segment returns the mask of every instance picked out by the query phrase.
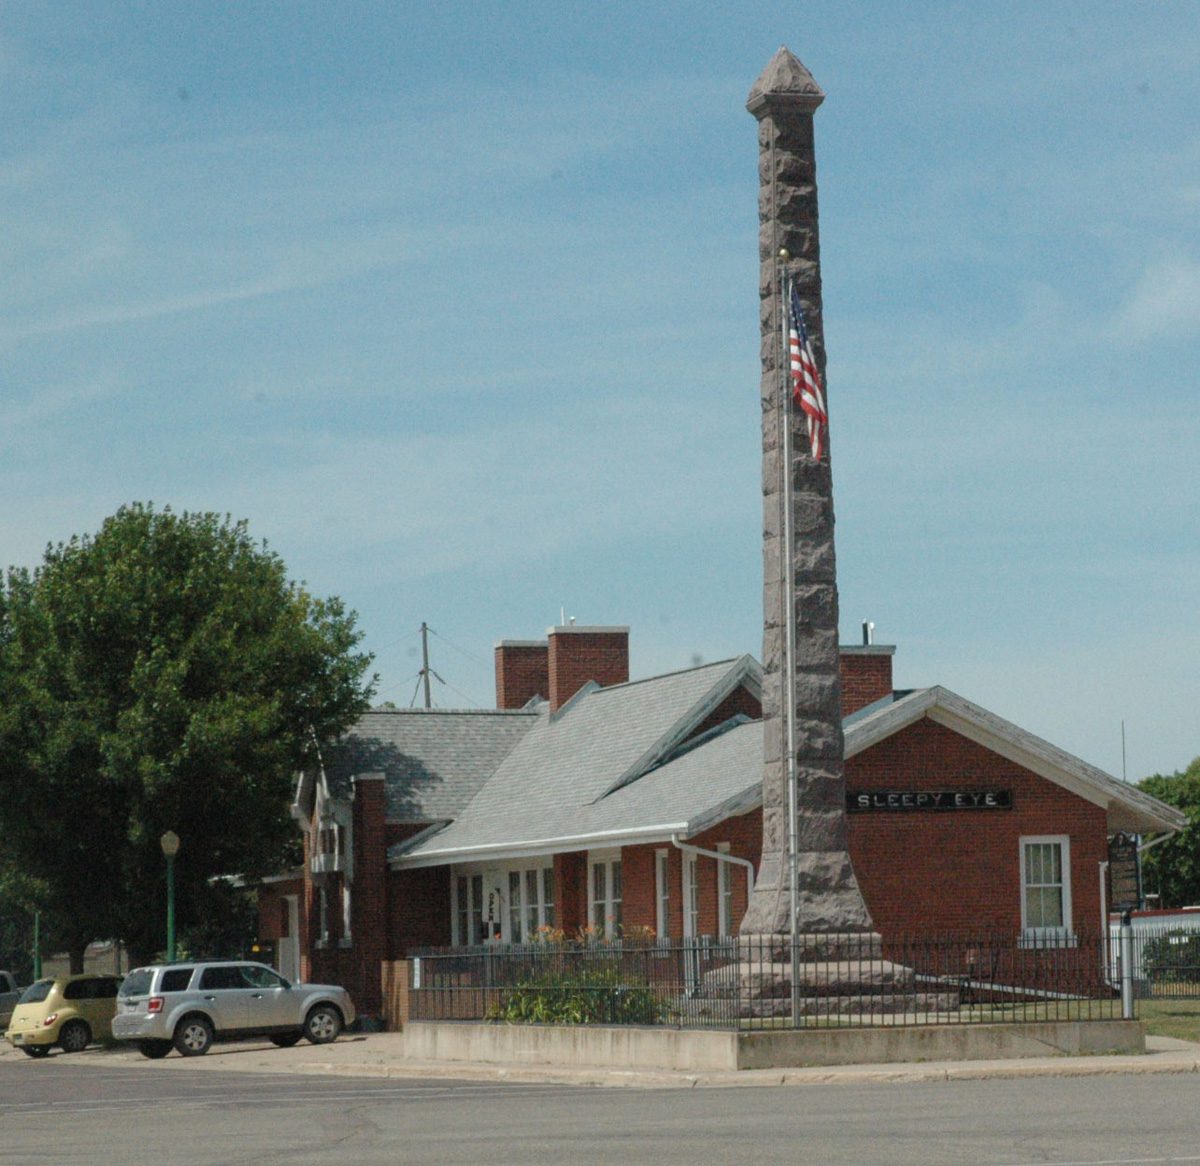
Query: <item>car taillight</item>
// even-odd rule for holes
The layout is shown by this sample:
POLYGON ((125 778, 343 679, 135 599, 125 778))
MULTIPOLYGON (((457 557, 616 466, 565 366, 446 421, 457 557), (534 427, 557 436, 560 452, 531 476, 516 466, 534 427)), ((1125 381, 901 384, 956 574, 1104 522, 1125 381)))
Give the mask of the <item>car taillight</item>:
POLYGON ((164 1001, 162 997, 150 997, 147 1002, 147 1011, 150 1013, 157 1013, 162 1010, 164 1001))
POLYGON ((58 1020, 58 1014, 56 1012, 48 1015, 42 1022, 43 1026, 51 1026, 58 1020))

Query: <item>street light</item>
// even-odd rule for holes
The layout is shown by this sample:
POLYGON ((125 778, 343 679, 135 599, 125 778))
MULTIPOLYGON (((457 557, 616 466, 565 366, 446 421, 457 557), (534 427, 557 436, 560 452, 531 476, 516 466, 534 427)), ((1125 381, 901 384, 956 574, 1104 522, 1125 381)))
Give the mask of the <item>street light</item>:
POLYGON ((175 913, 174 862, 180 846, 179 836, 169 829, 160 837, 160 845, 166 861, 167 873, 167 962, 173 962, 176 958, 175 913))

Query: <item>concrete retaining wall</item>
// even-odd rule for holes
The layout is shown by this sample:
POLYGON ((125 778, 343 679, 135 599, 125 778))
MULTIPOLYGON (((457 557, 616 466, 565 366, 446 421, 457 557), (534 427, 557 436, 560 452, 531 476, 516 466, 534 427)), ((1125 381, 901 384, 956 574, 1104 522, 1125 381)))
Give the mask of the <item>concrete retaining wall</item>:
POLYGON ((827 1029, 745 1033, 657 1028, 512 1025, 480 1023, 411 1021, 405 1029, 405 1055, 418 1059, 642 1069, 725 1070, 949 1060, 982 1060, 1057 1055, 1145 1052, 1144 1028, 1140 1023, 1120 1021, 1060 1022, 997 1025, 827 1029))

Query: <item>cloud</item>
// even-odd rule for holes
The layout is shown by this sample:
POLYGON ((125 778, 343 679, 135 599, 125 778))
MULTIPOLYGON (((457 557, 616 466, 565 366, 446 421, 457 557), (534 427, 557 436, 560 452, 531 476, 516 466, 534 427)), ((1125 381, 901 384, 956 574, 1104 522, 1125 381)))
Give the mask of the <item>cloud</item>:
POLYGON ((1161 260, 1147 267, 1118 311, 1116 317, 1117 328, 1137 343, 1164 337, 1188 336, 1200 330, 1200 265, 1188 257, 1180 256, 1161 260))

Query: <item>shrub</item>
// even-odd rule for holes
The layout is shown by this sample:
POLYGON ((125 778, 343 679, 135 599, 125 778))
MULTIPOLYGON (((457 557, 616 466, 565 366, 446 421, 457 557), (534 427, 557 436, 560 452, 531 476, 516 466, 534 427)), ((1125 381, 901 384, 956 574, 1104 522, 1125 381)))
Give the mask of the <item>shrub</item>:
POLYGON ((506 992, 500 1002, 488 1010, 487 1019, 518 1023, 571 1024, 652 1024, 661 1021, 665 1011, 664 1003, 646 984, 626 984, 618 966, 545 969, 533 974, 506 992))
POLYGON ((1188 982, 1200 982, 1200 932, 1174 930, 1145 942, 1142 953, 1143 973, 1148 980, 1157 983, 1188 982))

